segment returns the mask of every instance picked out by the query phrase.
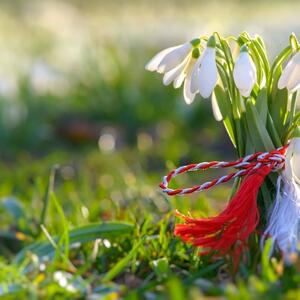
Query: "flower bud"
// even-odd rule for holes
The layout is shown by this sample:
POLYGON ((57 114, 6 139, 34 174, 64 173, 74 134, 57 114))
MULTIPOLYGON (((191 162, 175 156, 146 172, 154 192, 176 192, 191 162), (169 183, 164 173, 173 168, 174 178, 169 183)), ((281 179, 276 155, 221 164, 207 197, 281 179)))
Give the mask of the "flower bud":
POLYGON ((297 90, 300 86, 300 52, 297 52, 288 63, 282 72, 278 82, 278 88, 281 89, 286 88, 291 92, 293 92, 297 90))
POLYGON ((233 72, 234 81, 236 86, 239 90, 242 96, 247 97, 249 96, 257 79, 256 70, 255 64, 254 63, 248 52, 248 50, 246 46, 245 45, 240 49, 240 53, 235 64, 233 72))

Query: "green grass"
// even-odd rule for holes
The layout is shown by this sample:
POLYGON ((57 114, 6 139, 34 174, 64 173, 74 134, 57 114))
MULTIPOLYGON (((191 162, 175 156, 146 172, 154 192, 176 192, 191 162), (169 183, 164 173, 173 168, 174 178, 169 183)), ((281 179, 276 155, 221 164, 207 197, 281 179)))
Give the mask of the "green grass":
POLYGON ((84 155, 61 153, 54 153, 41 159, 31 158, 16 164, 2 164, 0 194, 3 198, 0 203, 0 209, 2 218, 0 236, 0 267, 1 296, 5 299, 61 299, 101 299, 199 299, 201 295, 232 299, 283 299, 296 299, 299 294, 298 286, 300 281, 298 263, 283 269, 282 263, 278 258, 271 261, 267 258, 267 249, 261 259, 257 247, 248 252, 248 261, 242 262, 237 273, 233 273, 230 259, 226 257, 215 260, 208 257, 199 257, 196 250, 173 237, 174 218, 173 211, 176 206, 186 212, 213 214, 217 207, 224 205, 213 199, 224 199, 224 195, 228 194, 228 189, 222 188, 211 194, 197 196, 192 199, 185 198, 167 199, 158 191, 157 184, 160 179, 161 171, 147 166, 147 160, 151 159, 150 154, 145 154, 141 160, 136 161, 134 149, 105 154, 90 150, 84 155))

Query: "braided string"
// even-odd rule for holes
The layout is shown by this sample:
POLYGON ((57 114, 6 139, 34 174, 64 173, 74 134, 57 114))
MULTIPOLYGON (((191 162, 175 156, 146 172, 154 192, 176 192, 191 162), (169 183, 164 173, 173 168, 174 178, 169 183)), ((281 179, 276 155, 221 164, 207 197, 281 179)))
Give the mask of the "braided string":
POLYGON ((160 186, 163 192, 171 196, 176 195, 184 195, 209 189, 219 184, 227 182, 235 178, 244 176, 253 173, 258 169, 263 166, 270 166, 274 172, 284 167, 285 159, 285 155, 288 145, 288 144, 284 146, 276 149, 269 152, 258 152, 239 159, 235 161, 230 162, 218 161, 207 162, 203 162, 196 164, 191 164, 180 167, 171 171, 168 175, 164 176, 160 186), (229 168, 229 166, 240 170, 236 171, 238 172, 231 173, 204 183, 202 184, 187 188, 183 188, 175 189, 169 188, 169 184, 172 179, 177 176, 184 173, 189 172, 202 170, 206 170, 210 168, 229 168))

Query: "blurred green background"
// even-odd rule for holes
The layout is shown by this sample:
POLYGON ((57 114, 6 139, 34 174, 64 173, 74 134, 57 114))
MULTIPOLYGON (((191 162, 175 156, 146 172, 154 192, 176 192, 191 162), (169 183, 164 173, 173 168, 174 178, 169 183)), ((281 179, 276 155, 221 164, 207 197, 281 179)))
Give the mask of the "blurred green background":
MULTIPOLYGON (((38 238, 44 238, 40 231, 39 223, 44 205, 43 201, 51 167, 57 165, 55 192, 63 208, 70 227, 106 220, 125 220, 141 225, 150 214, 152 222, 166 222, 165 215, 170 217, 175 207, 185 211, 190 210, 206 215, 218 211, 227 196, 230 186, 217 188, 207 194, 189 198, 166 199, 157 188, 163 174, 175 166, 185 163, 217 159, 228 160, 236 157, 222 124, 215 121, 212 114, 210 100, 204 101, 197 97, 190 107, 184 103, 182 91, 163 86, 161 76, 144 70, 145 63, 161 49, 182 43, 195 37, 217 31, 222 35, 236 35, 245 30, 252 34, 260 34, 266 42, 270 57, 274 57, 288 42, 288 36, 292 31, 299 37, 300 29, 299 17, 300 1, 229 1, 113 0, 109 1, 99 0, 79 1, 0 0, 0 195, 1 199, 0 246, 1 261, 8 265, 15 254, 24 246, 38 238), (11 208, 16 206, 23 212, 17 216, 11 208), (16 231, 24 234, 26 238, 15 237, 16 231)), ((48 231, 52 234, 59 234, 62 223, 52 207, 44 220, 48 231)), ((198 181, 210 177, 210 173, 193 178, 198 181)), ((191 179, 181 179, 181 184, 191 185, 191 179)), ((153 256, 159 258, 158 249, 153 256)), ((171 228, 166 231, 171 235, 171 228)))
POLYGON ((163 158, 178 159, 178 155, 191 157, 194 147, 219 145, 220 138, 227 144, 222 125, 213 122, 209 101, 197 101, 191 106, 184 105, 181 91, 174 91, 170 88, 164 88, 159 75, 144 72, 144 64, 160 49, 181 43, 200 35, 218 31, 224 35, 237 34, 244 30, 262 35, 266 42, 271 58, 287 43, 288 36, 292 31, 299 34, 300 28, 296 15, 300 6, 299 1, 157 1, 95 1, 7 1, 0 2, 0 66, 0 126, 1 156, 12 161, 21 153, 32 154, 40 156, 59 149, 81 150, 88 145, 94 148, 100 147, 101 151, 122 149, 128 147, 142 151, 157 147, 170 145, 169 149, 159 149, 163 158))

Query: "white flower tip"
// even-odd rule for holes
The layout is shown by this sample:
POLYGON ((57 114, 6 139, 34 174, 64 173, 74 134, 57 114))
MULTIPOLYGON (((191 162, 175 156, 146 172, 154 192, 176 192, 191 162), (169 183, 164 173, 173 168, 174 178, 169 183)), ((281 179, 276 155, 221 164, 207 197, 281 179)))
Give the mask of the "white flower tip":
POLYGON ((251 93, 252 90, 240 90, 240 94, 244 97, 249 97, 251 93))
POLYGON ((156 71, 160 74, 162 74, 166 73, 166 69, 167 69, 165 65, 161 65, 163 66, 159 66, 156 71))
POLYGON ((286 88, 287 84, 282 76, 279 78, 278 85, 277 84, 278 88, 278 89, 282 89, 286 88))
POLYGON ((163 85, 167 86, 170 85, 171 81, 172 82, 169 77, 166 76, 166 73, 163 78, 163 85))
POLYGON ((191 85, 190 91, 192 94, 196 94, 198 91, 198 87, 197 86, 193 84, 194 85, 191 85))
POLYGON ((172 52, 176 47, 169 47, 171 48, 167 48, 159 52, 146 64, 145 69, 149 71, 157 71, 159 67, 159 66, 164 58, 168 55, 168 53, 172 52))
POLYGON ((156 68, 151 65, 151 61, 149 62, 145 65, 145 70, 147 71, 151 71, 151 72, 156 70, 156 68))
POLYGON ((223 120, 223 118, 219 108, 215 94, 214 92, 212 95, 212 100, 211 98, 212 104, 212 106, 213 114, 216 120, 217 121, 219 122, 223 120))
POLYGON ((212 93, 200 92, 201 97, 205 99, 211 98, 210 97, 212 93))
POLYGON ((192 104, 194 99, 184 97, 185 102, 187 105, 191 105, 192 104))
POLYGON ((184 99, 187 105, 191 104, 193 102, 196 94, 190 92, 190 83, 189 79, 186 79, 184 83, 183 93, 184 95, 184 99))

